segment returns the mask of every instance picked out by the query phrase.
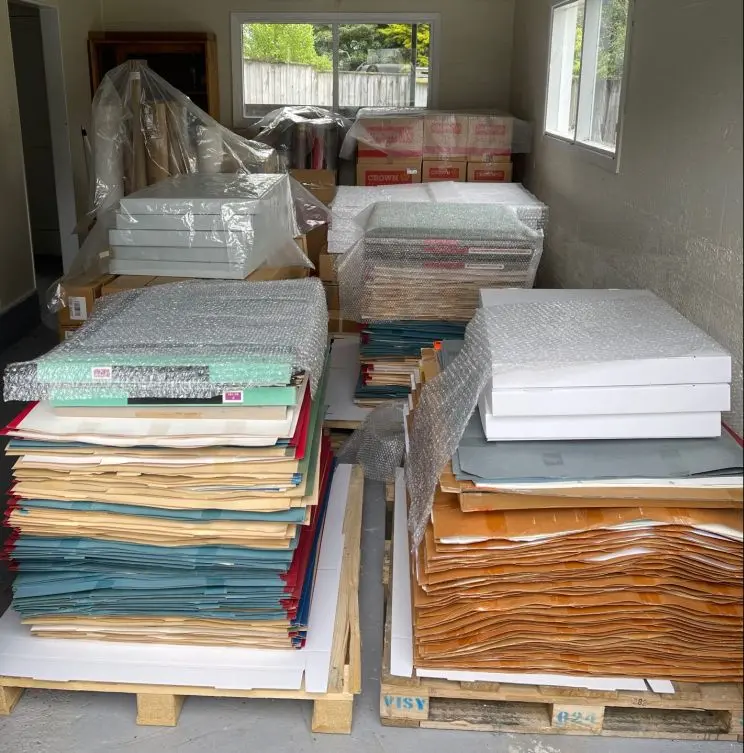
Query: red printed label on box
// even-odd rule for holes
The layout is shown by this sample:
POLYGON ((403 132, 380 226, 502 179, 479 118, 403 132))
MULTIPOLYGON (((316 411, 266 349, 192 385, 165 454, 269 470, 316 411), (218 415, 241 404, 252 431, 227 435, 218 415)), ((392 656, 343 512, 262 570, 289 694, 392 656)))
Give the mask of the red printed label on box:
POLYGON ((244 398, 244 394, 242 390, 223 391, 223 403, 243 403, 244 398))
POLYGON ((108 366, 98 366, 91 368, 91 379, 99 381, 110 381, 112 378, 112 367, 108 366))
POLYGON ((404 183, 412 182, 412 177, 413 173, 409 173, 408 170, 392 170, 390 171, 367 171, 365 174, 365 185, 370 186, 404 183))

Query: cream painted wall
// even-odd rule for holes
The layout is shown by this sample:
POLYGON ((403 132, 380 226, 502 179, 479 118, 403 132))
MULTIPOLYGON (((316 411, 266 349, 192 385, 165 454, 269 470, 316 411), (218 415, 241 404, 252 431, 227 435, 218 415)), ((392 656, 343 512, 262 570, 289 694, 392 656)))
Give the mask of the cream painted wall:
POLYGON ((486 106, 507 106, 509 101, 514 0, 404 0, 378 0, 374 5, 364 0, 241 0, 102 0, 104 26, 106 30, 162 29, 211 31, 217 34, 222 122, 228 125, 232 123, 232 84, 230 46, 230 13, 234 11, 255 12, 370 12, 441 13, 439 105, 445 107, 486 106))
POLYGON ((742 0, 636 0, 620 172, 616 175, 586 161, 576 150, 542 135, 550 19, 550 0, 517 0, 515 17, 512 80, 512 108, 515 114, 536 122, 536 140, 528 162, 526 183, 550 208, 550 224, 541 271, 549 282, 565 287, 596 287, 647 288, 655 291, 731 351, 734 357, 733 413, 728 418, 737 431, 742 431, 742 0))
POLYGON ((26 194, 22 143, 12 48, 10 41, 10 28, 7 3, 3 1, 0 5, 0 106, 0 193, 2 197, 0 204, 0 314, 25 298, 35 289, 35 285, 26 194))
MULTIPOLYGON (((32 251, 29 233, 20 125, 7 4, 4 0, 0 0, 0 131, 0 195, 4 196, 0 209, 0 313, 32 293, 35 288, 32 251)), ((47 0, 46 5, 60 7, 60 29, 64 72, 67 86, 68 114, 77 206, 79 216, 84 213, 87 201, 87 181, 80 127, 89 125, 90 111, 90 93, 87 52, 87 36, 90 29, 101 28, 101 0, 47 0)))

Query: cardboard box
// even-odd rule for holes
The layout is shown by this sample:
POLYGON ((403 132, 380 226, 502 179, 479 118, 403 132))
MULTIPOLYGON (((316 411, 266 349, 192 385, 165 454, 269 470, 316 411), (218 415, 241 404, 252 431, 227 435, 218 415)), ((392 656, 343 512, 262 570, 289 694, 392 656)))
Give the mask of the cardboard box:
POLYGON ((357 162, 357 186, 375 186, 408 184, 421 182, 421 172, 422 164, 420 160, 414 161, 409 160, 405 161, 393 161, 385 162, 381 161, 363 162, 357 162))
POLYGON ((158 279, 151 275, 119 275, 103 286, 102 291, 103 296, 114 294, 128 290, 140 289, 148 286, 153 280, 158 279))
POLYGON ((354 133, 357 139, 357 161, 365 161, 373 159, 394 160, 423 159, 424 118, 420 116, 410 116, 371 118, 362 117, 354 123, 354 133))
POLYGON ((324 283, 325 294, 326 294, 327 307, 329 311, 341 311, 339 285, 336 283, 324 283))
POLYGON ((335 171, 327 170, 294 169, 290 171, 290 175, 307 189, 311 193, 325 205, 329 205, 335 196, 337 179, 335 171))
POLYGON ((247 281, 268 281, 298 279, 309 277, 313 270, 307 267, 279 267, 275 268, 269 267, 261 267, 246 277, 247 281))
POLYGON ((321 225, 307 232, 304 251, 317 270, 319 265, 319 261, 320 255, 327 252, 328 240, 328 225, 321 225))
POLYGON ((58 329, 58 333, 60 342, 63 342, 67 340, 79 329, 81 325, 75 326, 60 326, 58 329))
POLYGON ((335 266, 336 256, 338 255, 331 255, 324 253, 319 256, 318 275, 323 282, 329 282, 333 283, 337 282, 337 275, 335 266))
POLYGON ((154 278, 146 284, 146 287, 152 287, 172 283, 189 281, 194 278, 182 277, 177 277, 159 276, 154 278))
POLYGON ((342 313, 338 311, 333 311, 329 310, 328 314, 329 318, 329 333, 360 333, 363 327, 360 323, 348 320, 342 319, 342 313))
POLYGON ((513 116, 477 115, 470 114, 468 118, 468 137, 467 160, 471 162, 497 162, 510 161, 511 156, 513 133, 513 116))
POLYGON ((468 116, 463 114, 439 112, 425 113, 424 120, 424 141, 423 160, 440 160, 465 161, 467 157, 468 135, 468 116))
POLYGON ((446 161, 424 160, 422 170, 422 182, 453 181, 462 182, 466 181, 467 163, 464 161, 446 161))
POLYGON ((93 309, 95 300, 101 296, 103 287, 113 279, 112 275, 86 275, 63 282, 64 300, 64 306, 59 310, 57 318, 59 327, 77 326, 88 319, 93 309))
POLYGON ((512 178, 512 163, 489 163, 476 162, 467 164, 467 182, 511 182, 512 178))

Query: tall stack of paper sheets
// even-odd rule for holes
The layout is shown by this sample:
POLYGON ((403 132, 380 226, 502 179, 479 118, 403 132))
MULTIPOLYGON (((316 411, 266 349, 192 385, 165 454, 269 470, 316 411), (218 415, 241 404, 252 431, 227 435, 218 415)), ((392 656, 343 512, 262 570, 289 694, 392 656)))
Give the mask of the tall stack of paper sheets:
POLYGON ((12 605, 37 636, 173 643, 230 644, 253 647, 300 647, 304 644, 332 466, 331 453, 322 431, 327 325, 324 293, 317 279, 274 282, 189 282, 136 290, 107 297, 76 336, 35 361, 10 365, 5 374, 5 399, 36 399, 7 427, 8 455, 15 457, 8 524, 16 531, 10 554, 18 571, 12 605))
MULTIPOLYGON (((645 679, 659 692, 675 692, 669 681, 712 682, 741 681, 744 550, 742 543, 742 447, 728 431, 699 439, 650 439, 523 441, 487 441, 479 415, 473 413, 450 461, 438 476, 431 514, 424 519, 425 533, 409 570, 405 494, 402 484, 396 499, 393 587, 393 672, 458 680, 560 685, 598 689, 646 690, 645 679)), ((461 342, 443 342, 439 351, 426 350, 422 359, 424 388, 416 394, 411 426, 447 426, 453 406, 437 406, 423 392, 459 380, 461 342)), ((595 324, 578 319, 574 343, 580 348, 595 324)), ((530 327, 525 327, 528 342, 509 356, 517 362, 529 352, 530 327)), ((519 374, 536 378, 544 373, 530 367, 519 374)), ((494 355, 492 365, 496 374, 507 375, 494 355)), ((412 453, 421 453, 417 435, 412 437, 412 453)), ((409 457, 409 463, 423 468, 420 457, 409 457)), ((682 337, 689 349, 698 339, 682 337)), ((409 491, 417 470, 409 469, 409 491)), ((432 444, 442 440, 432 432, 432 444)))
POLYGON ((116 212, 115 227, 108 232, 112 256, 108 270, 114 274, 146 275, 205 278, 243 279, 274 255, 291 247, 294 237, 299 235, 288 175, 248 174, 206 174, 201 173, 168 178, 122 198, 116 212))
POLYGON ((363 228, 363 237, 343 258, 338 270, 344 317, 366 323, 362 335, 362 367, 356 399, 366 405, 397 397, 407 398, 415 382, 419 346, 428 346, 446 337, 459 336, 478 306, 480 289, 485 286, 528 288, 532 287, 542 251, 542 231, 522 221, 515 208, 506 203, 457 201, 452 203, 382 201, 369 207, 358 220, 363 228))
POLYGON ((493 375, 478 404, 484 432, 488 440, 547 440, 672 438, 716 436, 721 432, 721 413, 730 410, 731 356, 664 301, 648 291, 620 290, 482 290, 482 306, 491 310, 500 325, 491 328, 489 346, 493 353, 493 375), (523 353, 531 354, 528 362, 522 358, 523 353), (659 343, 658 333, 663 333, 664 343, 659 343))

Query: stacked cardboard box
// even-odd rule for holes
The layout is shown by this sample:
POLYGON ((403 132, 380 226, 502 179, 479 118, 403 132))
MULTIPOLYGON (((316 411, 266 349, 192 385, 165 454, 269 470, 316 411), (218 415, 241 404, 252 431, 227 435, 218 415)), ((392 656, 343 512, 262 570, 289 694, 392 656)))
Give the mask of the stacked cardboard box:
POLYGON ((383 112, 378 118, 372 111, 371 117, 364 116, 356 121, 358 146, 357 151, 357 186, 392 185, 421 182, 424 135, 424 123, 420 113, 407 114, 397 114, 393 111, 383 112))
POLYGON ((361 110, 350 133, 350 139, 357 144, 357 186, 395 185, 408 183, 446 181, 493 182, 509 182, 513 179, 511 157, 514 139, 514 118, 509 115, 486 113, 471 113, 404 109, 399 111, 361 110))
POLYGON ((325 290, 329 321, 328 325, 329 333, 357 333, 361 331, 361 325, 354 321, 344 319, 341 312, 341 303, 335 256, 324 252, 320 255, 319 262, 317 266, 319 275, 325 290))

